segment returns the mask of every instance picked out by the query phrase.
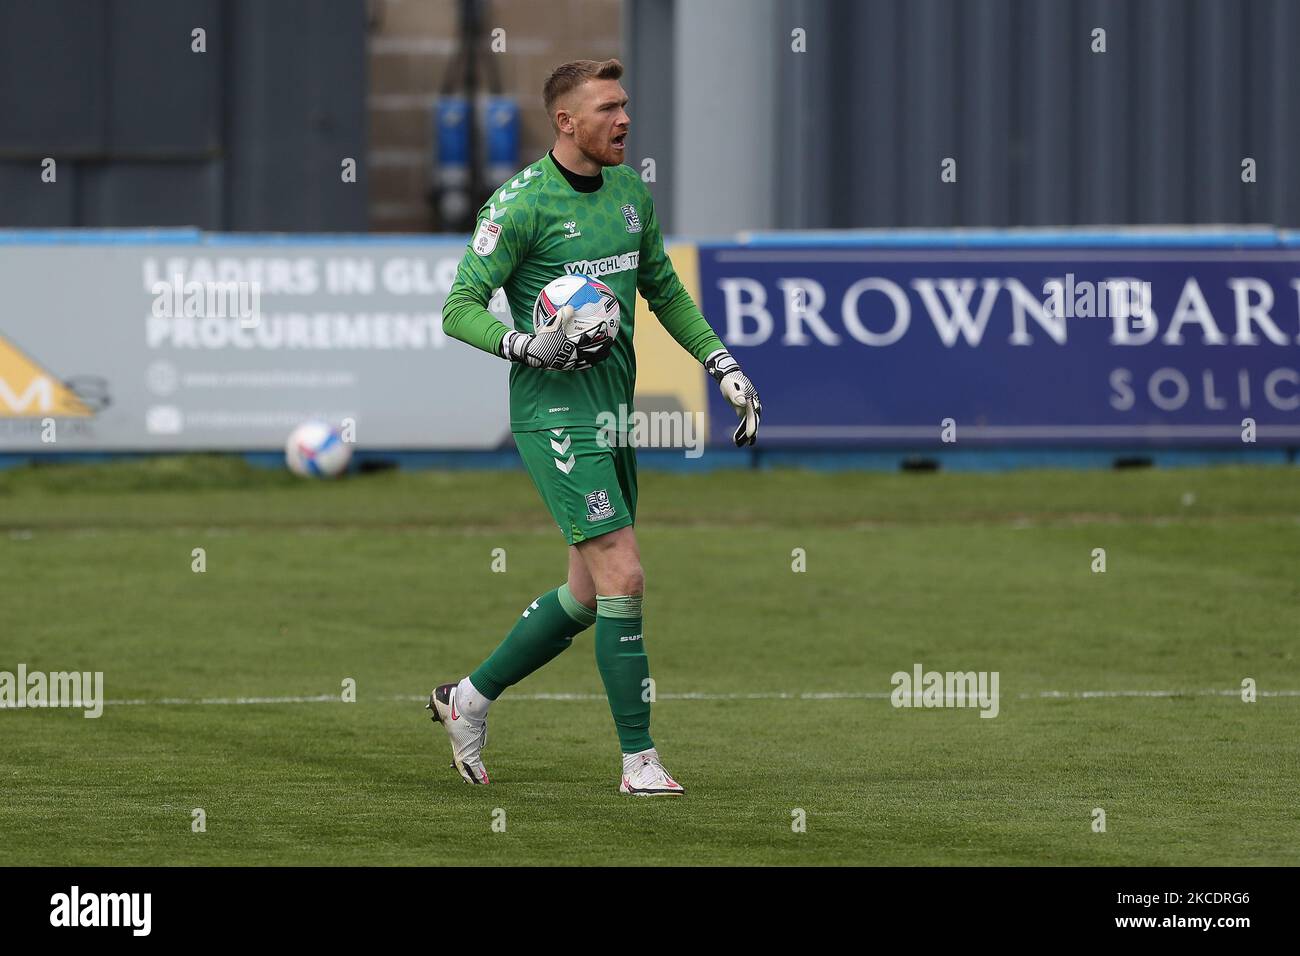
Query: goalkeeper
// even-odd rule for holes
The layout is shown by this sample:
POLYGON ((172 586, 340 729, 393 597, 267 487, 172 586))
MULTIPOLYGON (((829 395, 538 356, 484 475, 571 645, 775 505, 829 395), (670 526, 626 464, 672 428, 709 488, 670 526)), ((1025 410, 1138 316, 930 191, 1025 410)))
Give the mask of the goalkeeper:
POLYGON ((650 734, 649 672, 642 613, 644 578, 634 529, 637 489, 635 453, 624 441, 598 442, 597 414, 634 406, 633 320, 638 289, 674 340, 705 365, 739 415, 736 445, 755 443, 761 410, 757 393, 680 283, 665 250, 650 194, 635 171, 623 164, 629 120, 620 62, 572 62, 556 68, 544 85, 543 99, 557 137, 552 150, 502 185, 479 211, 477 226, 444 306, 443 327, 449 335, 514 363, 510 371, 510 425, 525 468, 569 544, 567 582, 532 602, 497 648, 468 677, 435 688, 428 707, 450 736, 455 768, 471 784, 490 782, 482 758, 489 707, 503 692, 568 648, 576 635, 595 624, 595 652, 623 755, 620 792, 639 795, 680 795, 684 790, 664 769, 650 734), (532 334, 531 320, 537 295, 552 279, 571 274, 591 275, 607 284, 618 299, 622 328, 604 360, 585 369, 563 329, 573 314, 561 308, 561 330, 532 334), (508 330, 486 308, 496 288, 503 288, 517 327, 508 330))

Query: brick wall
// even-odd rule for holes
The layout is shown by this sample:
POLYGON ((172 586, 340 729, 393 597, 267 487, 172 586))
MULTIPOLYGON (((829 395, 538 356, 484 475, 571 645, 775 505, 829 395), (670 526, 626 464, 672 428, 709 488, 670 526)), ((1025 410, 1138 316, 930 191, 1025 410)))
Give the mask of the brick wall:
MULTIPOLYGON (((428 231, 435 223, 427 199, 434 146, 431 120, 434 101, 459 42, 456 0, 372 0, 369 46, 369 212, 372 231, 428 231)), ((484 49, 497 65, 502 93, 516 97, 521 109, 521 164, 546 151, 554 140, 541 104, 541 86, 554 65, 574 58, 602 59, 620 54, 621 0, 487 0, 484 22, 484 49), (505 30, 505 52, 490 53, 490 34, 497 26, 505 30)))

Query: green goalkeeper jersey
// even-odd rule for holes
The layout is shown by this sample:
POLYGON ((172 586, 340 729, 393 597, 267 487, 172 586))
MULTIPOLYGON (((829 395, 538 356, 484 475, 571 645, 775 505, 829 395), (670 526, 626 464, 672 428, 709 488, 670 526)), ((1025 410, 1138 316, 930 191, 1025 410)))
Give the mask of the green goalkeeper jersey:
POLYGON ((668 332, 699 361, 722 345, 679 280, 666 253, 650 193, 635 170, 623 165, 603 168, 600 180, 590 178, 592 192, 578 191, 548 153, 503 184, 479 211, 476 228, 443 309, 443 326, 447 334, 498 355, 507 330, 486 308, 496 288, 503 288, 516 330, 532 334, 532 310, 539 292, 549 282, 564 275, 583 274, 606 283, 618 299, 621 327, 609 357, 590 369, 567 372, 513 365, 510 374, 510 426, 513 432, 572 426, 596 426, 598 413, 632 407, 635 378, 633 339, 636 294, 639 290, 668 332))

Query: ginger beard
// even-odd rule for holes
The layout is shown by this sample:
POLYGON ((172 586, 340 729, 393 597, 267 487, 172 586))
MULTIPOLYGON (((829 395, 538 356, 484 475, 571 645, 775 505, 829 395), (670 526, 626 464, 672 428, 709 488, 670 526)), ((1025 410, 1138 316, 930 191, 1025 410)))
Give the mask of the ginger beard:
POLYGON ((620 165, 623 161, 627 126, 619 128, 607 123, 590 126, 575 122, 574 139, 575 144, 585 157, 602 167, 620 165))

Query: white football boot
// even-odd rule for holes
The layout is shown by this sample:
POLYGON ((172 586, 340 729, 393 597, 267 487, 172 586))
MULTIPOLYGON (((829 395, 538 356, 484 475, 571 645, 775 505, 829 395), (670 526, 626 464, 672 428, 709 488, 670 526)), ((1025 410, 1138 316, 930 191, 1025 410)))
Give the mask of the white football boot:
POLYGON ((481 759, 481 752, 487 743, 486 718, 476 721, 458 711, 456 701, 457 683, 448 683, 439 686, 433 691, 426 708, 432 712, 432 720, 441 724, 449 735, 454 757, 452 765, 467 783, 487 786, 489 778, 481 759))
POLYGON ((683 795, 685 791, 667 772, 661 763, 656 749, 652 748, 635 754, 624 754, 623 759, 623 772, 620 787, 620 793, 641 796, 658 796, 683 795))

